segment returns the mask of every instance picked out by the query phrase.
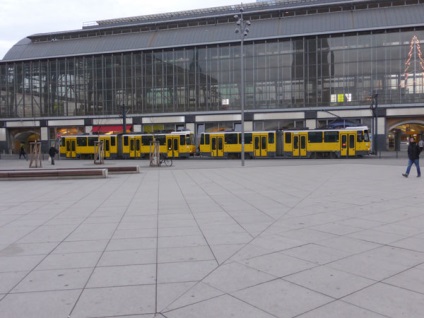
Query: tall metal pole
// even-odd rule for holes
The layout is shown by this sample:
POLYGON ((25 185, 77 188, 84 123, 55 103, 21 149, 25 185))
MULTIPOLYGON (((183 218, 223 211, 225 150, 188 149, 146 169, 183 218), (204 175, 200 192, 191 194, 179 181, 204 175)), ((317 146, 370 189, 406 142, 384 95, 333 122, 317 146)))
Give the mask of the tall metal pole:
POLYGON ((236 23, 238 27, 236 28, 235 32, 240 34, 241 45, 240 46, 240 61, 241 75, 240 84, 241 88, 240 91, 241 97, 240 95, 241 105, 241 165, 244 166, 245 164, 245 145, 244 122, 245 100, 245 86, 244 63, 244 38, 249 32, 248 26, 250 26, 250 21, 245 21, 243 15, 243 4, 241 4, 240 11, 240 16, 235 14, 235 18, 238 19, 236 23))
POLYGON ((126 113, 125 104, 123 104, 122 107, 122 112, 123 122, 123 126, 121 127, 123 127, 122 131, 124 135, 126 132, 126 113))
POLYGON ((373 93, 372 98, 371 106, 373 122, 374 126, 373 133, 373 152, 376 156, 378 153, 378 111, 377 113, 378 105, 378 93, 373 93))
POLYGON ((373 97, 374 101, 374 105, 375 121, 375 154, 378 155, 378 93, 375 93, 373 97))
MULTIPOLYGON (((244 117, 245 95, 245 87, 244 66, 244 35, 242 35, 241 38, 241 44, 240 49, 241 59, 240 57, 241 63, 241 116, 241 165, 244 166, 245 164, 245 157, 244 124, 244 117)), ((241 8, 241 20, 243 24, 243 12, 241 8)))
POLYGON ((125 104, 122 104, 122 116, 123 120, 122 125, 122 134, 118 135, 118 152, 119 152, 118 156, 120 159, 124 159, 124 153, 123 136, 126 132, 126 113, 125 104))

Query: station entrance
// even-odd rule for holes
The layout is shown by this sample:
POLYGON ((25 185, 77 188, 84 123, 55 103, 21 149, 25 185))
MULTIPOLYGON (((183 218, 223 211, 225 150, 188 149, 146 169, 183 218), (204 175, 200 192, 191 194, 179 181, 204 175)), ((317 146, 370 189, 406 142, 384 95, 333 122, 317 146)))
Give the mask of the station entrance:
POLYGON ((387 149, 390 151, 407 151, 408 142, 410 137, 414 137, 417 142, 422 139, 424 139, 424 120, 410 119, 402 118, 401 120, 397 119, 396 121, 392 119, 388 121, 387 144, 387 149))
POLYGON ((11 142, 9 145, 9 149, 10 149, 12 153, 19 153, 21 145, 22 146, 23 146, 26 152, 29 153, 30 151, 30 143, 32 142, 39 141, 40 139, 40 133, 39 129, 32 129, 28 130, 22 129, 14 129, 10 130, 10 137, 11 142))

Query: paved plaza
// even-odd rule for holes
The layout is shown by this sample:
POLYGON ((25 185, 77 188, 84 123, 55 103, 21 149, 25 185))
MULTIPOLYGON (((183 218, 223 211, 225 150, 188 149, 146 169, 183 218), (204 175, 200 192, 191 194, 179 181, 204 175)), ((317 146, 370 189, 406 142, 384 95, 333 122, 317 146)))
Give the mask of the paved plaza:
MULTIPOLYGON (((103 166, 140 165, 140 174, 111 174, 106 178, 9 181, 0 181, 0 318, 86 318, 90 317, 163 318, 388 318, 422 318, 424 311, 424 180, 417 177, 414 166, 408 179, 402 177, 407 162, 406 157, 384 156, 380 158, 325 160, 296 159, 246 160, 243 168, 239 160, 176 160, 173 167, 149 167, 147 160, 105 161, 103 166)), ((54 168, 95 167, 91 160, 57 160, 54 168)), ((2 160, 0 169, 28 168, 28 160, 2 160)), ((53 167, 45 161, 41 169, 53 167)))

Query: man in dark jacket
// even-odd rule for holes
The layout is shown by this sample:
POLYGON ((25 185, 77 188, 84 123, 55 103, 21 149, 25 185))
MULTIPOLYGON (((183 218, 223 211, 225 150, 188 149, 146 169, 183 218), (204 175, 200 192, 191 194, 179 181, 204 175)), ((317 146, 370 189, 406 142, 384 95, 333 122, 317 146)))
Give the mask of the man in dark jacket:
POLYGON ((50 147, 49 151, 49 155, 51 159, 51 163, 52 165, 56 164, 54 163, 54 159, 55 155, 59 152, 58 151, 55 147, 52 147, 54 146, 50 147))
POLYGON ((408 147, 408 165, 406 171, 406 173, 402 174, 404 177, 408 177, 412 165, 415 164, 417 171, 417 177, 421 177, 421 173, 419 163, 419 156, 421 151, 414 138, 412 137, 411 136, 410 141, 408 147))

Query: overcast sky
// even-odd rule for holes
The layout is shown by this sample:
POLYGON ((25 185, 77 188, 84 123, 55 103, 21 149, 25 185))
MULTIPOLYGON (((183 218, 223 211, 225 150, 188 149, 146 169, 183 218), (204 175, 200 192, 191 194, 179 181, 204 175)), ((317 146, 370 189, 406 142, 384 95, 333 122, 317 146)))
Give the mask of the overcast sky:
MULTIPOLYGON (((101 20, 128 17, 206 8, 231 5, 239 5, 241 2, 237 0, 66 0, 0 0, 0 59, 2 59, 9 49, 20 40, 32 34, 82 29, 83 23, 101 20)), ((256 2, 253 0, 243 1, 246 3, 256 2)))

